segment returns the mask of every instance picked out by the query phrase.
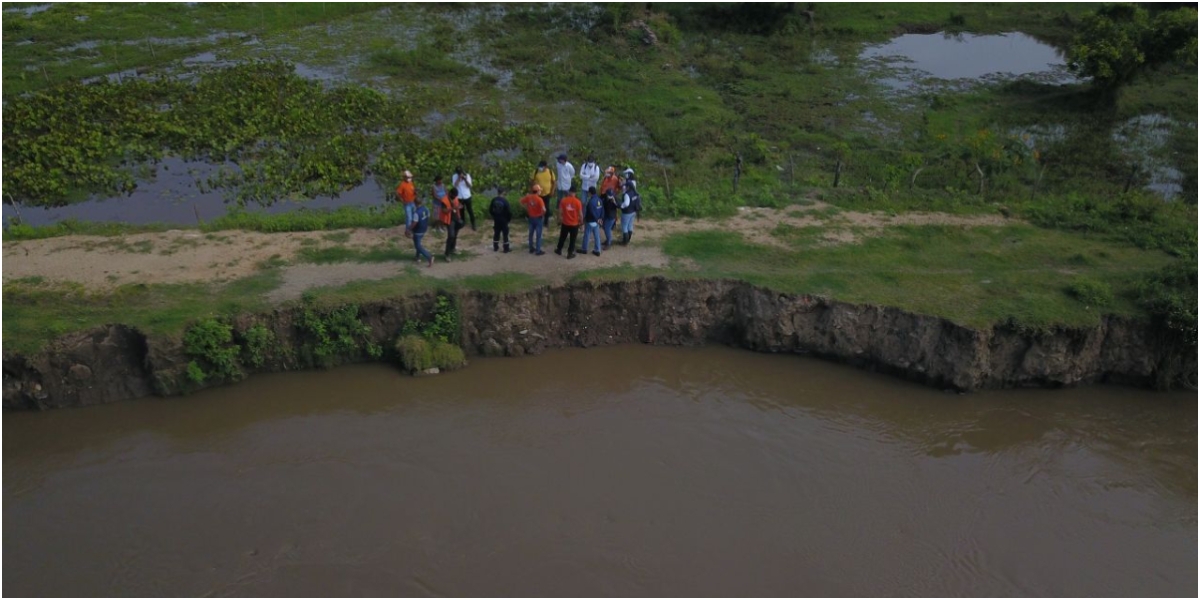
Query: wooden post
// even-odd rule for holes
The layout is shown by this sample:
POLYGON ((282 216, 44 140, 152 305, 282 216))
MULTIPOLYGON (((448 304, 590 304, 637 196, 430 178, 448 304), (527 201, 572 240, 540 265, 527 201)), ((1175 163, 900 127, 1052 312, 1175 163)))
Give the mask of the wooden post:
POLYGON ((839 156, 835 168, 835 178, 833 183, 833 187, 836 188, 839 186, 841 174, 842 174, 843 164, 842 160, 839 156))
POLYGON ((193 204, 194 213, 196 217, 198 224, 202 226, 203 224, 198 208, 196 204, 193 204))
POLYGON ((664 178, 664 183, 666 192, 666 196, 669 201, 671 197, 669 182, 667 171, 665 167, 660 165, 662 169, 664 178))
POLYGON ((977 194, 982 196, 984 191, 984 180, 985 178, 984 173, 977 161, 975 164, 976 173, 977 171, 979 178, 979 183, 977 191, 977 194))

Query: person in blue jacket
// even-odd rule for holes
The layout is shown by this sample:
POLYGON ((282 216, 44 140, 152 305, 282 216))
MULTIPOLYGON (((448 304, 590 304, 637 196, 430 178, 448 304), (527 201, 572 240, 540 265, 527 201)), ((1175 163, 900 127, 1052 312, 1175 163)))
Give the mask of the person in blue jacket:
POLYGON ((593 255, 600 256, 600 225, 604 217, 604 203, 597 194, 595 186, 590 186, 587 190, 587 196, 583 206, 584 220, 584 229, 583 238, 579 252, 586 255, 590 238, 593 242, 593 255))
POLYGON ((424 204, 422 199, 419 197, 414 200, 416 208, 414 210, 412 230, 412 237, 416 253, 416 258, 415 260, 419 262, 422 257, 426 258, 428 267, 432 267, 433 263, 433 256, 422 245, 422 239, 428 231, 430 222, 430 211, 424 204))

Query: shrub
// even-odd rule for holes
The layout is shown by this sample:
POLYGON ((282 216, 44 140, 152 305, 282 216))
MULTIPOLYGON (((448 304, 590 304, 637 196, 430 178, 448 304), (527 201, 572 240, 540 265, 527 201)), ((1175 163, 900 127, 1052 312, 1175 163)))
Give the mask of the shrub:
POLYGON ((232 326, 211 317, 200 321, 186 331, 184 337, 184 349, 186 354, 193 359, 188 365, 188 378, 197 383, 210 379, 217 381, 235 381, 244 377, 238 358, 241 349, 233 343, 232 326))
POLYGON ((1089 307, 1104 307, 1110 305, 1113 299, 1111 288, 1106 283, 1087 278, 1080 277, 1073 281, 1067 288, 1067 294, 1089 307))
POLYGON ((265 361, 265 357, 270 350, 275 341, 274 333, 261 324, 256 324, 250 328, 243 334, 244 340, 243 355, 245 363, 256 368, 261 366, 265 361))
POLYGON ((403 336, 396 342, 395 349, 401 365, 406 370, 412 373, 419 373, 435 367, 441 370, 451 370, 459 368, 466 364, 465 354, 461 348, 455 345, 438 340, 428 340, 418 335, 411 334, 403 336))

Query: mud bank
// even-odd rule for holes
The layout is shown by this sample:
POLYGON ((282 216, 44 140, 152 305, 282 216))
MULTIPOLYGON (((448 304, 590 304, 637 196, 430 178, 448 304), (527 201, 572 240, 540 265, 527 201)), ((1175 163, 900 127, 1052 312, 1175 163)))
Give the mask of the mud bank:
MULTIPOLYGON (((1030 386, 1057 387, 1097 381, 1167 388, 1182 378, 1194 383, 1197 364, 1195 347, 1182 356, 1159 343, 1146 323, 1106 316, 1098 326, 1034 331, 1001 323, 985 330, 965 327, 940 318, 919 315, 893 308, 845 303, 814 296, 783 294, 738 281, 688 281, 648 278, 633 281, 600 283, 584 282, 514 293, 456 292, 461 327, 461 344, 469 355, 520 357, 566 346, 586 347, 631 343, 679 346, 718 343, 762 352, 806 354, 880 371, 941 388, 959 391, 1030 386)), ((3 406, 7 409, 40 409, 97 404, 154 395, 176 395, 201 388, 186 378, 188 359, 180 337, 150 336, 118 323, 61 337, 33 356, 5 353, 3 364, 3 406)), ((305 354, 297 322, 305 307, 285 306, 266 314, 244 315, 233 321, 235 336, 258 324, 272 331, 275 341, 258 368, 244 367, 245 374, 308 368, 314 363, 305 354)), ((429 293, 360 305, 359 315, 374 343, 387 349, 407 321, 432 318, 438 295, 429 293)), ((334 357, 327 365, 371 360, 365 351, 334 357)))

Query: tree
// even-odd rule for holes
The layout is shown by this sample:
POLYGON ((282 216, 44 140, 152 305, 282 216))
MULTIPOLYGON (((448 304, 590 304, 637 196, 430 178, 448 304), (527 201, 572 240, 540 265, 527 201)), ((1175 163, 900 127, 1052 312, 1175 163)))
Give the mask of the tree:
POLYGON ((1160 12, 1152 18, 1144 9, 1130 4, 1115 4, 1102 7, 1085 18, 1069 50, 1068 66, 1075 74, 1092 78, 1093 84, 1103 90, 1113 91, 1130 81, 1144 70, 1157 68, 1176 60, 1194 62, 1196 57, 1197 13, 1193 7, 1160 12))

